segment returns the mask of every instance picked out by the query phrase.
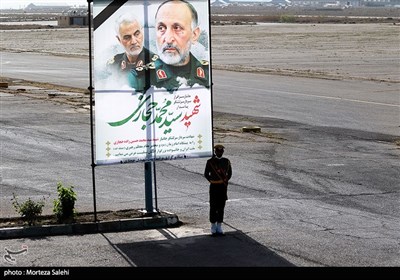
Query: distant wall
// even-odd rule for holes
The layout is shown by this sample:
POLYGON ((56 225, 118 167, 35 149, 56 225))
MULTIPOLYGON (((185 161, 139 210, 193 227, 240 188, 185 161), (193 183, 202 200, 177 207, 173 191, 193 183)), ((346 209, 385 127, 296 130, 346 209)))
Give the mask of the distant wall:
POLYGON ((58 21, 58 25, 61 27, 71 26, 74 25, 83 26, 87 26, 88 24, 88 20, 86 16, 71 16, 65 15, 67 16, 62 15, 64 16, 59 16, 58 21))

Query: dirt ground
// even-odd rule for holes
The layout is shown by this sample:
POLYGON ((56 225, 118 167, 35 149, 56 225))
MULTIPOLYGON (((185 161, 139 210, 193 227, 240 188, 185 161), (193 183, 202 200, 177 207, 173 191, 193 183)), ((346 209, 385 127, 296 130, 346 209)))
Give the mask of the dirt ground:
MULTIPOLYGON (((381 23, 357 24, 307 24, 285 23, 260 23, 256 25, 235 25, 212 26, 211 31, 211 64, 214 69, 218 69, 320 78, 331 79, 347 79, 370 80, 400 83, 399 49, 400 43, 400 24, 381 23)), ((54 55, 82 57, 88 57, 88 30, 83 28, 59 29, 44 29, 0 30, 0 51, 45 53, 54 55)))
MULTIPOLYGON (((104 221, 124 219, 128 219, 145 217, 145 214, 135 209, 126 209, 128 210, 110 211, 99 211, 96 217, 98 221, 104 221)), ((11 218, 0 218, 0 228, 7 228, 25 226, 28 224, 19 217, 13 217, 11 218)), ((63 222, 67 224, 70 223, 85 223, 94 222, 94 214, 91 212, 85 212, 81 213, 77 213, 73 219, 63 222)), ((48 225, 59 224, 55 216, 56 215, 44 215, 38 217, 34 224, 38 226, 41 225, 48 225)))

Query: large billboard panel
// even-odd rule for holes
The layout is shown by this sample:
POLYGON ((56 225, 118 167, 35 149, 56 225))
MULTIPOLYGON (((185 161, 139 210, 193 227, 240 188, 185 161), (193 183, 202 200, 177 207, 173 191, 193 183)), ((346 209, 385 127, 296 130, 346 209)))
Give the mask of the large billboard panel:
POLYGON ((151 1, 137 0, 119 1, 95 0, 93 4, 94 28, 94 69, 96 164, 106 164, 202 157, 212 156, 212 102, 210 60, 209 4, 207 0, 189 1, 151 1))

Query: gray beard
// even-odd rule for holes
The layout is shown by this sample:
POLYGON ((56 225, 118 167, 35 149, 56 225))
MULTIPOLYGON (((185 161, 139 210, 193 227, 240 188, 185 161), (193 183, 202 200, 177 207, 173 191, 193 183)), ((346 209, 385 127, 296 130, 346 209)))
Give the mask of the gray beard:
POLYGON ((184 59, 183 60, 179 54, 177 54, 177 55, 161 53, 160 56, 161 60, 162 60, 167 64, 177 66, 181 65, 183 63, 184 59))
MULTIPOLYGON (((187 44, 187 51, 183 52, 182 53, 181 49, 175 47, 178 53, 176 54, 164 53, 163 49, 167 46, 159 46, 157 43, 157 50, 162 61, 169 65, 178 66, 184 65, 185 60, 189 57, 190 53, 190 47, 191 43, 190 40, 187 44)), ((172 45, 167 45, 170 46, 172 45)))
POLYGON ((136 56, 139 55, 142 50, 142 47, 141 49, 133 51, 127 51, 128 55, 132 56, 136 56))

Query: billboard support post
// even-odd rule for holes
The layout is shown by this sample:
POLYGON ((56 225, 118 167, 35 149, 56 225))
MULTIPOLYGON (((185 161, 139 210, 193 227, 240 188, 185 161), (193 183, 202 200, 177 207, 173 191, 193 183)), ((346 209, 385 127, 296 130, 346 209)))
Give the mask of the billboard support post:
MULTIPOLYGON (((154 212, 153 201, 153 196, 152 192, 153 188, 152 179, 153 172, 156 172, 152 168, 152 162, 147 161, 144 163, 145 179, 145 202, 146 214, 150 214, 154 212)), ((144 0, 144 22, 145 26, 144 30, 145 34, 145 47, 149 50, 149 42, 148 37, 149 39, 148 22, 148 2, 144 0)), ((145 83, 146 91, 150 86, 150 77, 149 72, 146 72, 146 76, 145 83)), ((148 126, 147 130, 148 136, 151 140, 152 136, 151 126, 148 126)), ((149 108, 149 105, 146 101, 146 112, 149 108)), ((146 61, 150 61, 150 57, 146 57, 146 61)), ((154 113, 154 108, 152 109, 153 113, 154 113)))
POLYGON ((149 161, 144 163, 145 177, 145 201, 146 213, 149 214, 153 213, 153 206, 152 187, 152 162, 149 161))
POLYGON ((90 94, 89 96, 90 102, 89 100, 90 106, 90 123, 91 145, 91 160, 92 174, 93 196, 93 202, 94 222, 98 221, 97 220, 96 199, 95 173, 95 168, 96 166, 94 156, 94 133, 93 128, 94 124, 93 115, 93 90, 92 67, 92 38, 91 9, 90 5, 93 0, 87 0, 88 4, 88 20, 89 42, 89 85, 88 89, 90 94))

